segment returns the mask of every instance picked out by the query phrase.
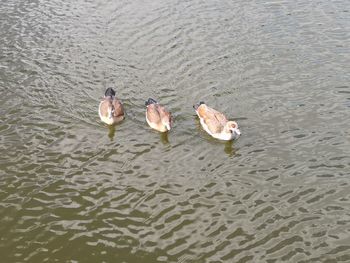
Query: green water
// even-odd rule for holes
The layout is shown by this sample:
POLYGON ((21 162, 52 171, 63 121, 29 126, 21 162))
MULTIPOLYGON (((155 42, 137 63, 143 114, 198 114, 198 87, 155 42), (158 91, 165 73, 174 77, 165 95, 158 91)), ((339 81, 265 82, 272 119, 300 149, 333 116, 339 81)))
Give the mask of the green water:
POLYGON ((1 262, 244 262, 350 262, 350 257, 350 30, 349 1, 169 1, 83 1, 11 0, 0 3, 0 247, 1 262), (243 135, 235 142, 221 142, 211 138, 201 128, 191 106, 201 100, 238 122, 243 135), (126 110, 126 119, 118 126, 109 128, 100 122, 97 109, 106 87, 114 87, 126 110), (168 135, 160 135, 146 125, 144 101, 150 97, 158 100, 171 110, 175 118, 174 127, 168 135))

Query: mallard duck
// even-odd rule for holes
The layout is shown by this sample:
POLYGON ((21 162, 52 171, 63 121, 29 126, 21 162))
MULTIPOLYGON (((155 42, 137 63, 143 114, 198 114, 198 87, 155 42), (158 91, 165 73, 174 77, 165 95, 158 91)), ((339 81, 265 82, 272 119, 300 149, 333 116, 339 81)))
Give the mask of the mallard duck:
POLYGON ((228 121, 224 114, 213 109, 207 106, 204 102, 200 102, 200 103, 193 106, 200 120, 201 125, 206 132, 213 137, 217 139, 224 140, 229 140, 236 139, 240 136, 241 132, 238 128, 238 124, 234 121, 228 121))
POLYGON ((115 92, 112 88, 108 88, 105 92, 104 99, 100 102, 99 107, 99 115, 102 121, 107 124, 110 125, 115 124, 123 120, 124 118, 124 112, 123 105, 120 100, 118 100, 115 96, 115 92))
POLYGON ((146 108, 147 106, 146 113, 146 120, 150 127, 156 130, 161 132, 165 132, 170 130, 172 126, 172 117, 170 112, 166 110, 164 106, 158 104, 158 102, 151 98, 150 98, 145 102, 146 108))

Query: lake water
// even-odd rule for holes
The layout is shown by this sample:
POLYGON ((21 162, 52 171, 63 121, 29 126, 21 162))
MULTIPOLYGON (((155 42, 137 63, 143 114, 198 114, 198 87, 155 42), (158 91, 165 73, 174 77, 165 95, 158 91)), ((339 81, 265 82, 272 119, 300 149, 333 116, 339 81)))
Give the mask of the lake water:
POLYGON ((0 251, 2 262, 271 262, 350 262, 350 2, 345 0, 333 1, 236 1, 202 0, 180 1, 36 0, 4 0, 0 6, 0 251), (207 135, 201 128, 191 106, 202 100, 239 122, 242 136, 235 142, 220 142, 207 135), (126 119, 113 129, 100 122, 97 109, 106 87, 114 87, 126 110, 126 119), (146 125, 144 101, 150 97, 158 100, 171 110, 175 118, 174 127, 168 135, 161 135, 146 125))

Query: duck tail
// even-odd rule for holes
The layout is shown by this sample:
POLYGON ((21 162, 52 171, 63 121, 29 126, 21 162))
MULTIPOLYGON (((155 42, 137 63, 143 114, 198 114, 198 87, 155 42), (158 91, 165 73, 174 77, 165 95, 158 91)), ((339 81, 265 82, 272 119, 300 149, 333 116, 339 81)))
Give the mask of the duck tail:
POLYGON ((107 88, 105 92, 105 97, 114 97, 115 95, 115 91, 111 88, 107 88))
POLYGON ((193 107, 196 111, 200 105, 205 104, 206 103, 202 101, 194 105, 193 106, 193 107))
POLYGON ((145 103, 146 107, 147 106, 151 104, 155 104, 159 103, 155 100, 151 98, 149 98, 145 103))

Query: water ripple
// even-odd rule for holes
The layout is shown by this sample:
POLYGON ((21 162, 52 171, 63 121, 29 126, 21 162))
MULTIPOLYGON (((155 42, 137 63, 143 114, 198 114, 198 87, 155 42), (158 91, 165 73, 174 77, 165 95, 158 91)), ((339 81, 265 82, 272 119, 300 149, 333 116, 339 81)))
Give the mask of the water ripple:
POLYGON ((349 208, 349 88, 347 31, 349 11, 343 1, 296 2, 256 1, 76 1, 15 1, 3 2, 0 9, 2 40, 0 51, 0 219, 0 248, 5 262, 84 261, 107 262, 337 262, 350 260, 348 240, 350 219, 349 208), (243 134, 239 140, 232 142, 218 142, 204 132, 191 106, 198 101, 204 101, 239 122, 243 134), (100 123, 96 109, 105 89, 112 85, 124 103, 127 118, 119 125, 109 128, 100 123), (174 128, 168 135, 161 135, 146 126, 144 101, 149 97, 157 99, 171 110, 175 118, 174 128))

